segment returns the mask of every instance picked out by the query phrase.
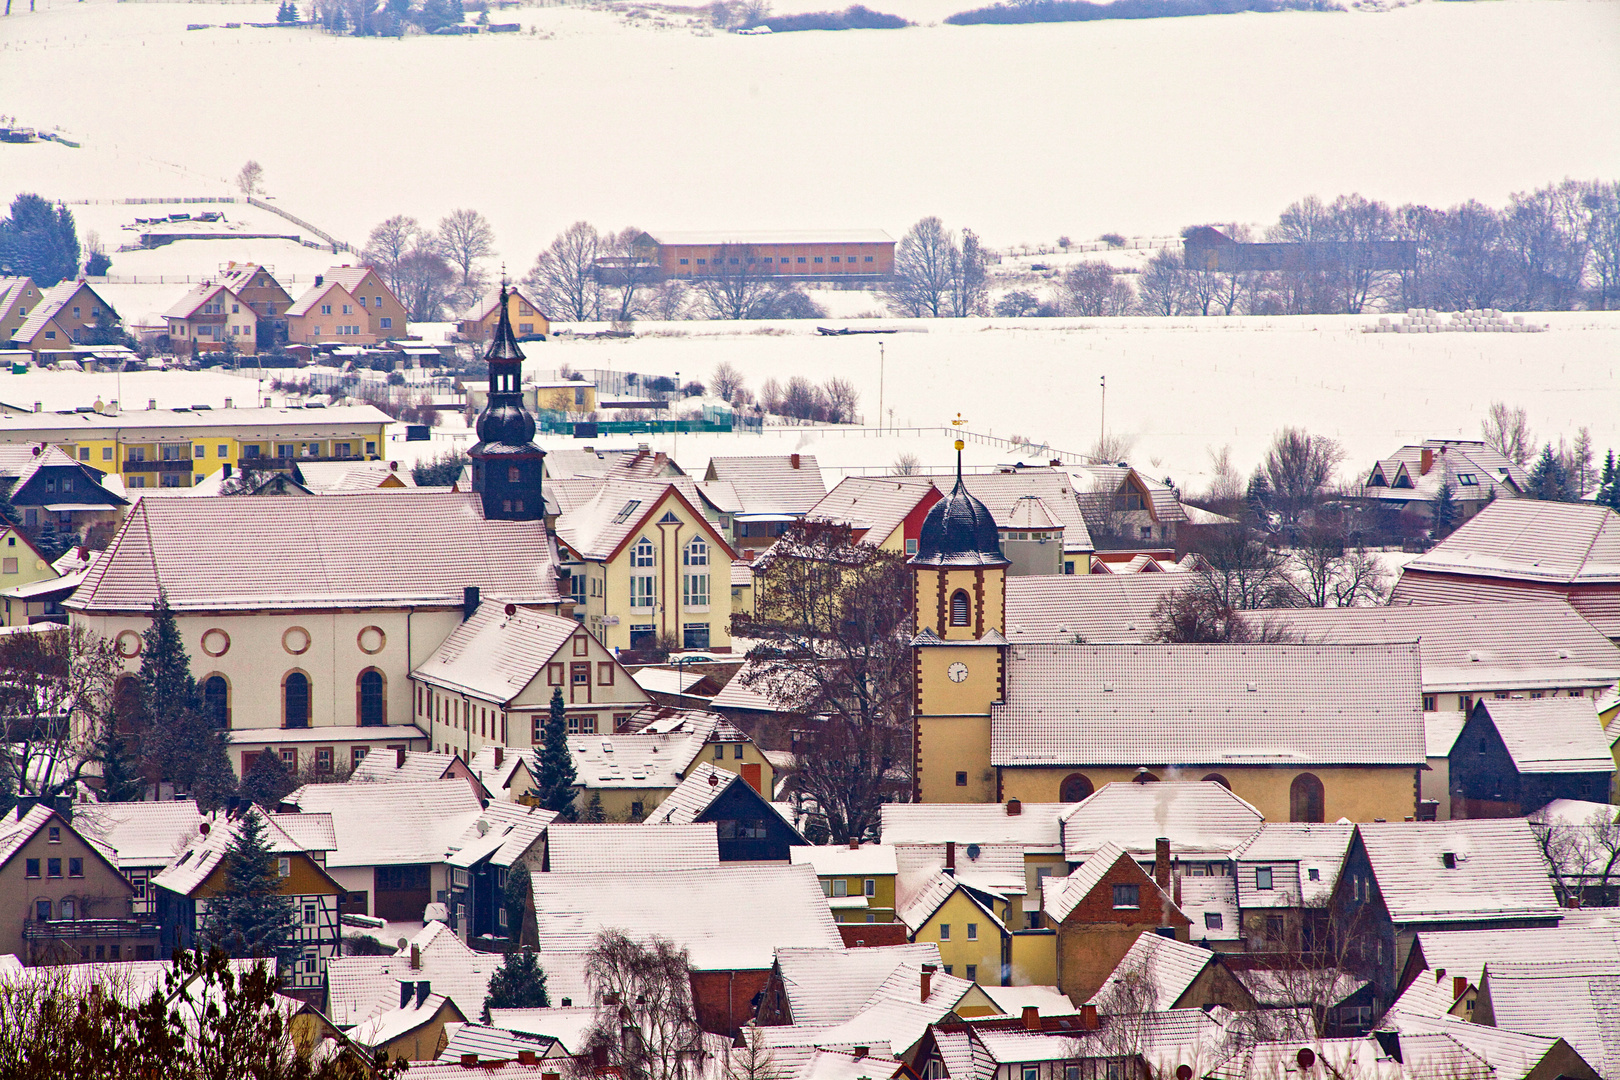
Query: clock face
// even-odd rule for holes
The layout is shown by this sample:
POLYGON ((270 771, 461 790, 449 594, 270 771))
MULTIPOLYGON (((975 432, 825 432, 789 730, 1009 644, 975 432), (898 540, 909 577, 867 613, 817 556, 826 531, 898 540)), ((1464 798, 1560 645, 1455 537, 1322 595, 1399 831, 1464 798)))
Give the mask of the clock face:
POLYGON ((948 677, 954 682, 959 683, 963 681, 968 677, 969 671, 968 666, 961 662, 955 662, 948 667, 947 672, 948 677))

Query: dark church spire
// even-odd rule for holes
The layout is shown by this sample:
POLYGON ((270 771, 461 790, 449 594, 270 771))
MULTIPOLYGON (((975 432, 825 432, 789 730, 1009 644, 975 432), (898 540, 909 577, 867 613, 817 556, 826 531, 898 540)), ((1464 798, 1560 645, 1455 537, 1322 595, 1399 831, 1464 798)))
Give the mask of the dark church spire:
POLYGON ((498 324, 484 358, 490 371, 487 404, 475 423, 479 442, 468 453, 472 460, 473 490, 481 495, 486 519, 542 520, 544 512, 541 482, 543 451, 533 441, 536 430, 535 418, 524 408, 521 371, 524 356, 512 331, 509 316, 509 292, 503 278, 498 297, 498 324))

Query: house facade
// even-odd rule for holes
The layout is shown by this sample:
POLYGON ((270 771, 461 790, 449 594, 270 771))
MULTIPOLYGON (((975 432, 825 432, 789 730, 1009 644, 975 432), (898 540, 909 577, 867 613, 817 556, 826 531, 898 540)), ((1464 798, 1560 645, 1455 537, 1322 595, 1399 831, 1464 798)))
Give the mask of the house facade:
POLYGON ((27 276, 10 277, 0 276, 0 342, 9 342, 25 320, 30 309, 40 302, 42 290, 27 276))
POLYGON ((376 342, 407 337, 409 332, 407 313, 405 307, 373 267, 342 265, 329 269, 324 276, 326 280, 338 282, 355 301, 366 319, 370 334, 376 342))
POLYGON ((76 345, 86 343, 92 330, 100 323, 116 324, 119 318, 116 310, 85 282, 68 280, 44 291, 36 304, 28 305, 29 313, 11 334, 10 343, 12 348, 28 350, 37 354, 71 350, 76 345))
MULTIPOLYGON (((505 294, 508 318, 519 340, 543 338, 550 333, 550 321, 541 306, 529 297, 522 286, 510 286, 505 294)), ((483 297, 457 321, 457 332, 476 345, 488 342, 496 331, 499 321, 502 298, 499 293, 492 293, 483 297)))
POLYGON ((792 279, 878 279, 893 275, 895 241, 881 230, 836 230, 819 232, 690 233, 684 232, 643 233, 632 242, 633 259, 671 278, 698 278, 731 274, 792 279))
POLYGON ((164 313, 171 348, 177 356, 197 356, 231 349, 244 355, 255 355, 258 350, 258 316, 254 308, 224 284, 204 283, 196 286, 164 313))
POLYGON ((251 308, 258 318, 258 346, 264 348, 287 341, 287 312, 293 302, 291 297, 276 279, 272 268, 251 263, 237 264, 233 262, 222 269, 219 281, 251 308))
POLYGON ((330 342, 346 345, 374 345, 379 339, 373 331, 369 313, 361 308, 356 297, 335 280, 326 280, 317 275, 316 282, 293 303, 287 311, 288 341, 295 344, 312 345, 330 342))

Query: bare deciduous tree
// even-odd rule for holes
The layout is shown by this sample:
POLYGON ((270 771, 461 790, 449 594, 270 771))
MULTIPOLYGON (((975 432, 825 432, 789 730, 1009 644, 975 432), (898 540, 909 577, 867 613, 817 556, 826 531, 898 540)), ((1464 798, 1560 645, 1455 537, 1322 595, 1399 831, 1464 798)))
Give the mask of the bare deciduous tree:
POLYGON ((1289 560, 1305 604, 1314 607, 1376 606, 1388 599, 1389 573, 1373 553, 1347 542, 1343 529, 1322 522, 1315 527, 1303 530, 1289 555, 1289 560))
POLYGON ((1286 560, 1267 543, 1264 536, 1243 524, 1209 528, 1200 537, 1196 549, 1203 561, 1193 573, 1199 586, 1223 609, 1245 610, 1298 606, 1299 593, 1287 572, 1286 560))
POLYGON ((691 986, 692 971, 687 950, 656 934, 643 944, 616 928, 599 932, 585 958, 584 979, 599 1010, 585 1036, 581 1053, 574 1058, 574 1076, 596 1077, 598 1063, 604 1064, 625 1080, 679 1080, 701 1074, 706 1053, 703 1034, 696 1017, 691 986))
POLYGON ((10 794, 42 796, 72 795, 94 747, 106 727, 114 723, 113 690, 123 666, 110 642, 79 625, 41 633, 15 634, 0 640, 0 721, 9 750, 0 761, 0 769, 10 772, 10 794))
POLYGON ((1128 281, 1103 262, 1079 262, 1066 271, 1059 284, 1063 314, 1081 317, 1114 316, 1128 314, 1135 305, 1135 295, 1128 281))
POLYGON ((921 460, 914 452, 904 451, 896 459, 893 465, 893 471, 895 475, 909 476, 921 474, 921 460))
POLYGON ((1171 316, 1187 313, 1191 299, 1187 284, 1186 273, 1181 255, 1167 247, 1156 252, 1138 277, 1137 290, 1141 307, 1148 315, 1171 316))
POLYGON ((1595 810, 1586 821, 1561 820, 1549 814, 1545 807, 1530 815, 1530 826, 1545 859, 1560 901, 1568 906, 1613 906, 1620 901, 1620 829, 1613 806, 1595 810))
POLYGON ((1523 467, 1535 452, 1535 439, 1529 427, 1526 412, 1523 407, 1511 407, 1501 401, 1494 401, 1491 405, 1487 416, 1481 423, 1483 442, 1503 456, 1523 467))
POLYGON ((867 837, 877 826, 880 805, 908 793, 914 672, 910 653, 912 581, 904 556, 855 542, 848 526, 807 522, 796 525, 756 563, 756 612, 752 618, 734 618, 739 633, 765 643, 744 679, 785 711, 815 718, 806 745, 796 746, 796 785, 816 803, 835 843, 867 837))
POLYGON ((524 282, 543 306, 561 320, 581 322, 600 320, 602 313, 601 288, 596 275, 596 261, 602 253, 602 238, 595 228, 585 221, 574 223, 554 240, 547 250, 539 255, 524 282))
POLYGON ((835 376, 829 377, 824 386, 824 392, 827 403, 826 421, 830 423, 851 423, 855 421, 859 397, 858 393, 850 381, 841 377, 835 376))
POLYGON ((1302 428, 1286 427, 1275 435, 1262 465, 1272 493, 1273 504, 1289 522, 1299 521, 1301 515, 1315 506, 1321 494, 1331 481, 1335 470, 1344 455, 1341 446, 1332 439, 1312 434, 1302 428))
POLYGON ((716 365, 711 377, 710 386, 715 395, 727 401, 732 401, 744 386, 744 379, 741 372, 729 362, 723 361, 716 365))
POLYGON ((362 256, 371 265, 379 271, 397 296, 401 294, 400 265, 411 251, 430 243, 416 218, 405 215, 394 215, 372 229, 362 256))
POLYGON ((920 220, 904 235, 896 247, 894 276, 885 288, 889 300, 903 315, 916 318, 926 317, 937 318, 946 312, 954 274, 959 272, 961 253, 955 238, 938 217, 930 216, 920 220))
POLYGON ((456 285, 455 271, 444 257, 431 248, 424 246, 412 250, 400 259, 395 272, 397 281, 394 291, 406 308, 412 321, 421 322, 439 321, 456 285))
POLYGON ((490 224, 478 210, 458 209, 450 212, 440 221, 437 233, 436 250, 460 271, 462 288, 474 287, 475 267, 478 260, 494 255, 494 233, 490 224))
POLYGON ((238 187, 245 197, 250 198, 254 197, 262 186, 264 171, 261 165, 255 160, 248 160, 237 175, 236 182, 238 187))

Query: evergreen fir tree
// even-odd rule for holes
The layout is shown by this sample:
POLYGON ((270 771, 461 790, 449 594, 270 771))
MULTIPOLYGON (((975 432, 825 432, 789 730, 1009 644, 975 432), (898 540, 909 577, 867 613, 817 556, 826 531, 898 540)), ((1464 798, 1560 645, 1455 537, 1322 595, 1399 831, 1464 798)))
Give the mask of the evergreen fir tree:
POLYGON ((19 527, 22 523, 22 516, 12 503, 9 497, 9 491, 15 482, 11 481, 0 485, 0 518, 6 526, 19 527))
POLYGON ((606 822, 606 815, 598 791, 592 791, 591 796, 579 818, 580 822, 597 824, 606 822))
POLYGON ((1459 515, 1459 510, 1454 496, 1454 492, 1449 480, 1443 480, 1432 503, 1431 512, 1431 536, 1436 540, 1450 534, 1455 529, 1459 515))
POLYGON ((260 753, 242 778, 238 794, 271 811, 285 796, 298 787, 298 779, 282 760, 279 754, 272 749, 260 753))
POLYGON ((1257 469, 1250 479, 1246 494, 1246 499, 1249 511, 1259 524, 1264 525, 1269 521, 1271 494, 1270 484, 1263 471, 1257 469))
POLYGON ((257 810, 250 808, 237 819, 237 832, 226 855, 224 889, 211 899, 200 932, 205 946, 220 948, 233 958, 274 958, 284 971, 297 958, 295 909, 292 898, 282 894, 276 858, 266 842, 264 821, 257 810))
POLYGON ((1607 454, 1602 468, 1596 502, 1620 511, 1620 470, 1617 470, 1615 452, 1611 449, 1607 454))
POLYGON ((558 812, 558 821, 573 821, 575 816, 574 804, 576 773, 567 744, 567 727, 564 700, 561 689, 557 687, 552 696, 549 715, 544 727, 542 747, 536 751, 535 762, 536 794, 540 806, 558 812))
POLYGON ((1548 442, 1530 470, 1528 496, 1545 501, 1572 501, 1571 482, 1566 465, 1548 442))
POLYGON ((167 596, 160 591, 152 609, 151 624, 143 635, 142 663, 138 674, 142 711, 149 723, 142 737, 141 753, 148 774, 184 787, 205 811, 217 807, 235 790, 236 782, 226 754, 224 732, 216 730, 202 708, 198 690, 167 596))
POLYGON ((525 865, 518 863, 510 869, 502 898, 507 917, 506 931, 509 941, 516 943, 521 942, 523 936, 525 917, 532 892, 532 883, 530 873, 525 865))
POLYGON ((483 1023, 490 1023, 490 1008, 544 1008, 549 1006, 546 975, 539 965, 537 956, 530 950, 507 952, 501 966, 491 976, 483 1008, 483 1023))
POLYGON ((116 718, 108 716, 102 732, 93 745, 90 756, 100 765, 102 781, 100 801, 105 802, 139 801, 145 796, 146 784, 139 774, 138 760, 133 748, 131 737, 118 731, 116 718))
POLYGON ((152 607, 151 624, 144 633, 140 667, 138 676, 146 714, 154 723, 173 722, 184 710, 201 708, 198 688, 190 669, 189 660, 165 592, 160 591, 152 607))

